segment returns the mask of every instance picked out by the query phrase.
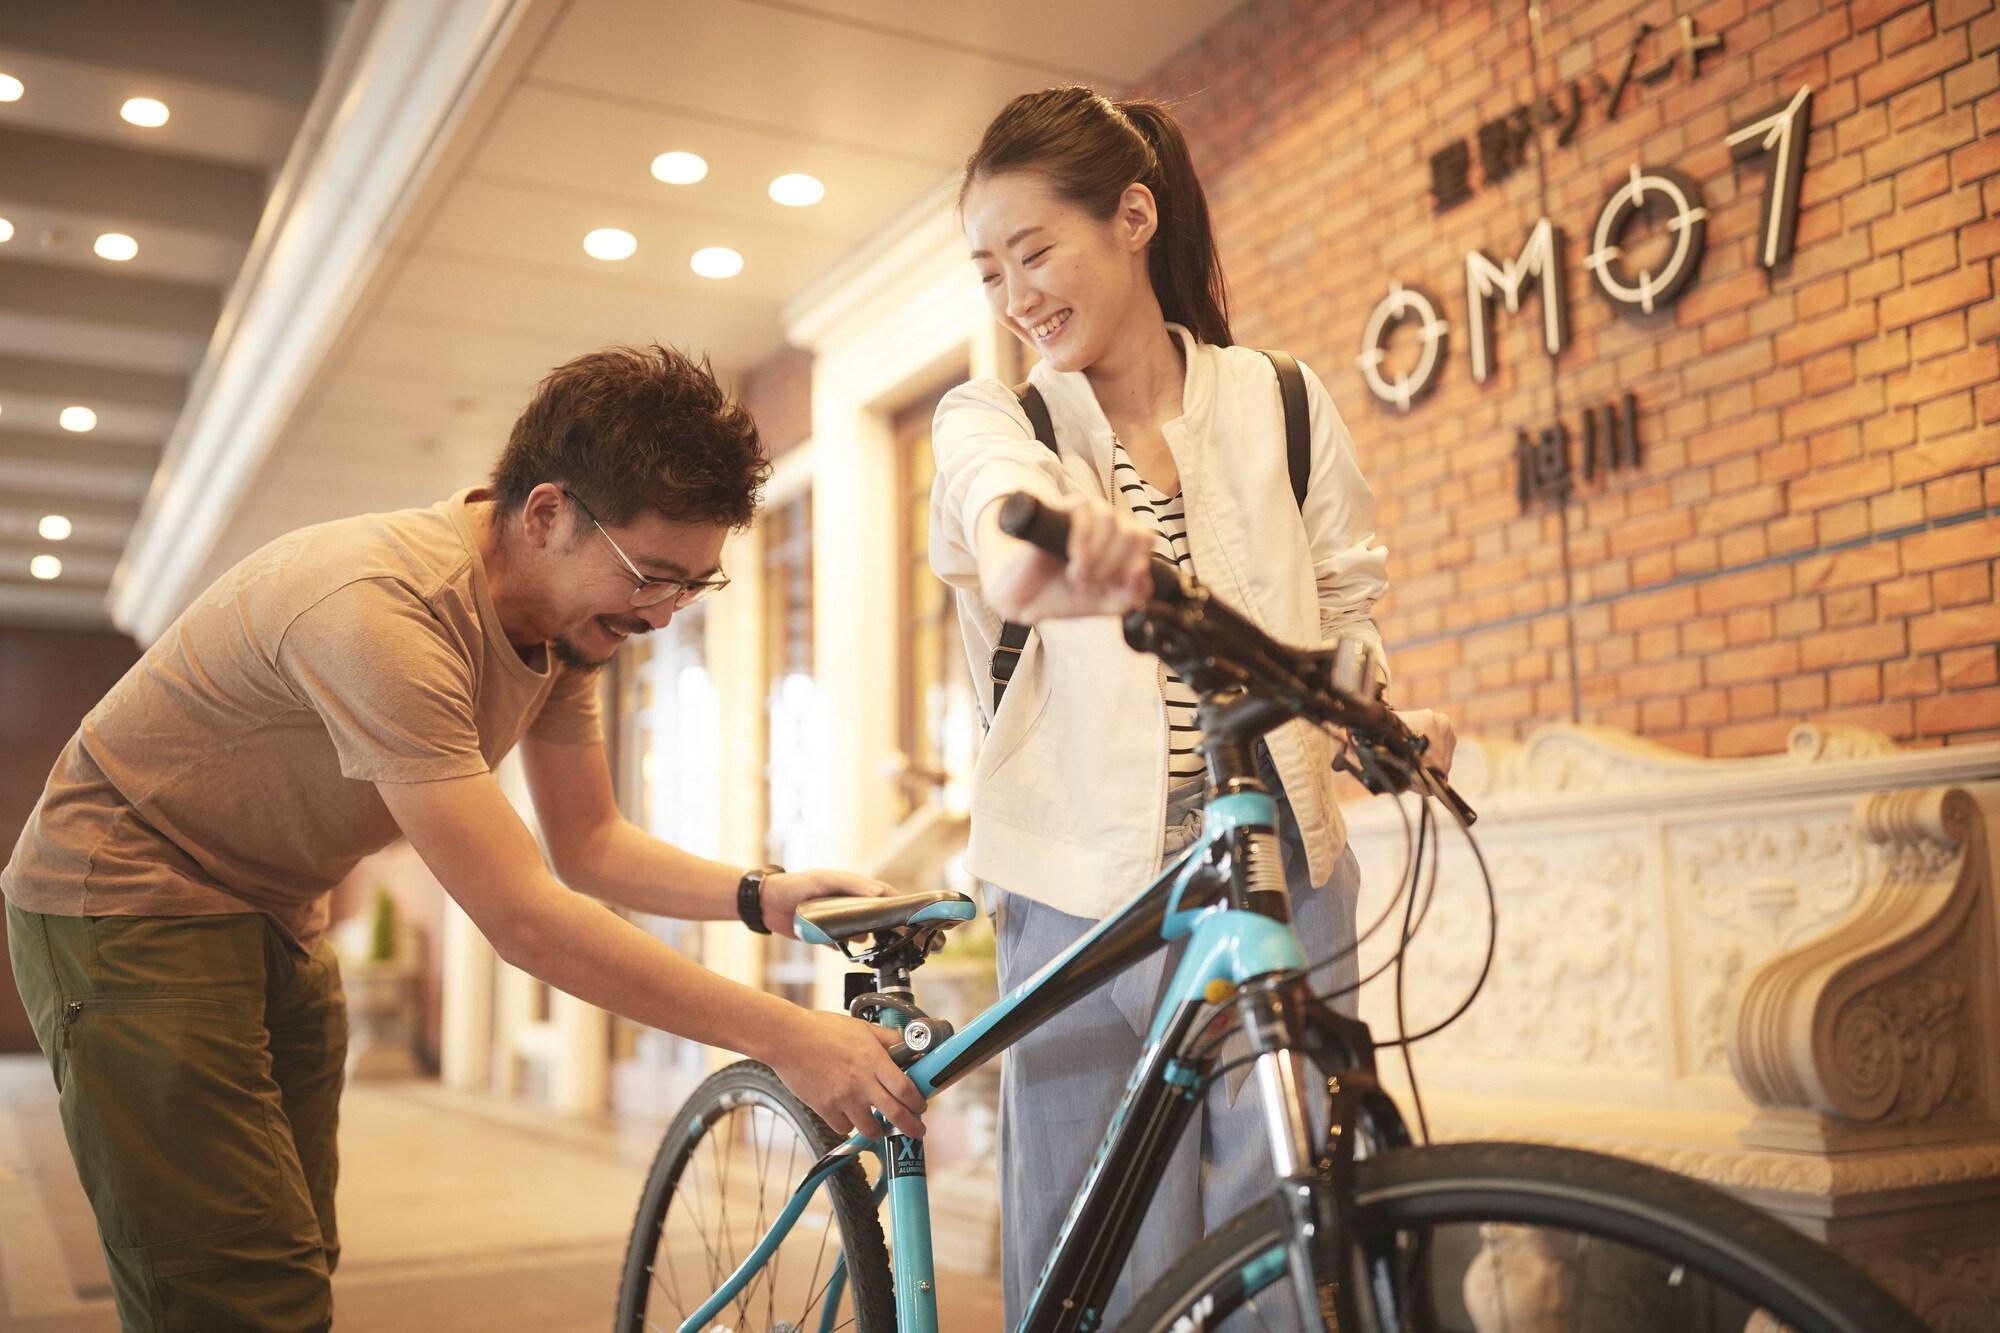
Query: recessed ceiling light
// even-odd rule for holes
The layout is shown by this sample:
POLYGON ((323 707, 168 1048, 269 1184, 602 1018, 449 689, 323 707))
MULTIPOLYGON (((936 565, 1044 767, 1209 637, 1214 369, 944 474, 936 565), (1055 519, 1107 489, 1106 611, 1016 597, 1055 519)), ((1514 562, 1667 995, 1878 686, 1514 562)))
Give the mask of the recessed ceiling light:
POLYGON ((45 581, 56 579, 62 573, 62 563, 57 557, 47 554, 34 556, 30 563, 30 571, 34 578, 45 581))
POLYGON ((63 429, 78 433, 87 432, 95 428, 97 421, 97 415, 92 409, 82 406, 70 406, 63 408, 59 416, 59 423, 63 429))
POLYGON ((121 117, 130 124, 146 128, 156 128, 168 122, 170 113, 165 104, 153 98, 138 97, 127 100, 121 108, 121 117))
POLYGON ((5 74, 0 74, 0 102, 13 102, 19 100, 24 94, 24 85, 17 77, 5 74))
POLYGON ((799 173, 790 173, 774 178, 769 187, 769 195, 772 200, 782 205, 793 207, 806 207, 820 202, 825 194, 825 187, 821 181, 810 175, 799 173))
POLYGON ((15 229, 11 221, 0 217, 0 243, 10 241, 14 235, 15 229))
POLYGON ((655 178, 665 183, 677 185, 686 185, 698 182, 704 178, 708 171, 708 163, 699 155, 682 151, 672 151, 656 156, 651 165, 651 172, 655 178))
POLYGON ((583 247, 588 255, 601 260, 614 261, 629 258, 637 249, 636 239, 631 233, 615 228, 601 228, 592 231, 584 238, 583 247))
POLYGON ((72 523, 65 515, 51 514, 41 518, 38 530, 43 539, 51 541, 64 541, 72 535, 72 523))
POLYGON ((98 256, 109 261, 118 262, 128 261, 136 256, 138 249, 136 241, 128 235, 114 232, 100 235, 95 241, 94 250, 98 256))
POLYGON ((742 271, 744 261, 740 253, 726 247, 714 246, 698 250, 691 258, 691 267, 696 274, 708 278, 723 279, 735 276, 742 271))

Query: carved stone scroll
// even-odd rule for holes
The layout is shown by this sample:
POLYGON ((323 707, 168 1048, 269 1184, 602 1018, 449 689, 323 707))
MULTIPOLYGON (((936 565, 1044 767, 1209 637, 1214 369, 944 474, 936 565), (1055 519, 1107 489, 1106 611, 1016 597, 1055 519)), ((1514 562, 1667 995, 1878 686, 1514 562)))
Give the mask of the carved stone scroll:
POLYGON ((1834 765, 1898 753, 1895 744, 1877 732, 1838 724, 1802 723, 1792 728, 1784 753, 1729 760, 1699 758, 1616 729, 1554 723, 1537 729, 1523 742, 1462 740, 1457 761, 1472 770, 1462 775, 1454 769, 1454 781, 1468 794, 1567 796, 1655 788, 1662 783, 1711 781, 1734 774, 1765 773, 1834 765))
POLYGON ((1958 787, 1877 792, 1858 801, 1855 820, 1864 842, 1875 845, 1871 878, 1854 911, 1829 930, 1765 961, 1742 981, 1729 1040, 1730 1064, 1741 1086, 1763 1110, 1744 1141, 1797 1139, 1802 1124, 1817 1115, 1819 1137, 1855 1146, 1932 1137, 1907 1131, 1922 1126, 1991 1131, 1995 1114, 1991 1062, 1988 976, 1994 963, 1992 909, 1982 893, 1988 872, 1980 812, 1973 796, 1958 787))

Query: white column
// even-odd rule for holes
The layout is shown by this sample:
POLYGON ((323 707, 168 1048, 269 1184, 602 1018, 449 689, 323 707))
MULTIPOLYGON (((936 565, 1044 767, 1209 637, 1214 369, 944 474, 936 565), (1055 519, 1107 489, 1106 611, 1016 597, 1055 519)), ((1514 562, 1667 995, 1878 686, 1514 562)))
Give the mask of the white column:
POLYGON ((555 1110, 570 1112, 598 1111, 609 1105, 609 1016, 606 1011, 560 991, 551 992, 551 1026, 554 1030, 554 1056, 550 1071, 550 1104, 555 1110))
POLYGON ((895 444, 885 415, 854 399, 851 386, 836 376, 814 374, 815 470, 813 523, 815 649, 814 670, 824 698, 829 701, 826 856, 835 865, 856 865, 887 835, 897 815, 896 789, 885 769, 897 747, 899 678, 904 666, 899 621, 898 525, 892 520, 897 491, 895 444))
MULTIPOLYGON (((763 862, 764 799, 766 754, 765 693, 767 682, 764 593, 764 546, 761 529, 731 535, 722 559, 733 583, 728 592, 709 603, 704 650, 723 723, 721 734, 718 846, 720 857, 747 866, 763 862)), ((751 987, 763 985, 764 961, 760 940, 733 920, 705 923, 701 931, 701 961, 711 970, 751 987)), ((719 1068, 736 1058, 733 1052, 711 1047, 706 1056, 708 1068, 719 1068)))
POLYGON ((493 1071, 494 1014, 493 1010, 495 954, 458 903, 448 900, 444 905, 442 951, 442 1012, 440 1061, 442 1082, 452 1089, 484 1091, 491 1086, 493 1071))

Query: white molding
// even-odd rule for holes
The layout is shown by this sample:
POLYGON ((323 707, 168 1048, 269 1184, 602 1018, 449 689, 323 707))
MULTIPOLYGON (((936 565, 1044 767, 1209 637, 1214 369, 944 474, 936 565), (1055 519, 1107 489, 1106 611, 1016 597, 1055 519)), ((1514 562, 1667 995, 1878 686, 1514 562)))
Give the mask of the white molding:
POLYGON ((793 345, 816 349, 822 342, 838 338, 838 325, 865 326, 879 323, 893 310, 908 310, 912 304, 909 288, 913 278, 920 282, 937 273, 941 258, 955 257, 971 285, 970 260, 960 252, 965 242, 955 222, 955 180, 947 177, 786 303, 780 318, 793 345))
POLYGON ((388 249, 394 235, 530 0, 382 0, 353 14, 268 204, 246 263, 230 295, 107 599, 114 623, 145 643, 157 637, 195 590, 190 587, 388 249))
MULTIPOLYGON (((1453 782, 1482 815, 1506 815, 1512 821, 1548 818, 1569 821, 1658 814, 1668 810, 1829 798, 1911 786, 1975 783, 2000 779, 2000 742, 1899 751, 1879 736, 1804 722, 1794 729, 1786 753, 1737 759, 1709 759, 1680 753, 1625 733, 1557 724, 1539 728, 1524 742, 1466 740, 1454 758, 1453 782)), ((1401 820, 1389 798, 1378 798, 1345 807, 1349 829, 1375 831, 1401 828, 1401 820)))

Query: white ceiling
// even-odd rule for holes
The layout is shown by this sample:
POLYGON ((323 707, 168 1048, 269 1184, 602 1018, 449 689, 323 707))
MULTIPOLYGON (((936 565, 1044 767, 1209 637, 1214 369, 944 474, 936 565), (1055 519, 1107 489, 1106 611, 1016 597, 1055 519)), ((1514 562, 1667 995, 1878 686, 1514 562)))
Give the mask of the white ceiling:
POLYGON ((317 0, 63 0, 59 3, 0 3, 0 70, 22 81, 24 96, 0 107, 0 210, 15 232, 0 248, 0 622, 105 626, 104 593, 263 209, 272 176, 284 160, 316 84, 331 9, 317 0), (170 120, 156 130, 139 129, 119 119, 119 107, 132 96, 152 96, 170 107, 170 120), (128 233, 140 243, 136 259, 116 265, 94 255, 93 240, 107 230, 128 233), (98 428, 82 436, 61 431, 56 415, 72 403, 96 410, 98 428), (37 536, 39 520, 60 512, 75 524, 68 541, 50 544, 37 536), (43 552, 58 554, 65 568, 54 583, 31 579, 28 561, 43 552))
POLYGON ((426 503, 483 477, 540 373, 598 345, 655 340, 707 352, 725 375, 737 376, 783 346, 779 314, 790 298, 951 176, 991 114, 1012 94, 1074 78, 1125 88, 1229 12, 1219 0, 1022 0, 1003 6, 972 0, 530 0, 499 76, 438 158, 444 166, 388 247, 372 283, 188 590, 190 595, 255 546, 296 526, 344 514, 426 503), (809 171, 827 184, 826 201, 809 209, 785 209, 766 198, 769 179, 785 171, 809 171), (711 173, 695 187, 666 186, 649 176, 651 158, 674 148, 701 153, 711 173), (580 248, 585 232, 612 225, 634 233, 640 249, 620 264, 589 259, 580 248), (745 255, 743 274, 721 283, 695 276, 687 265, 693 250, 721 243, 745 255))

